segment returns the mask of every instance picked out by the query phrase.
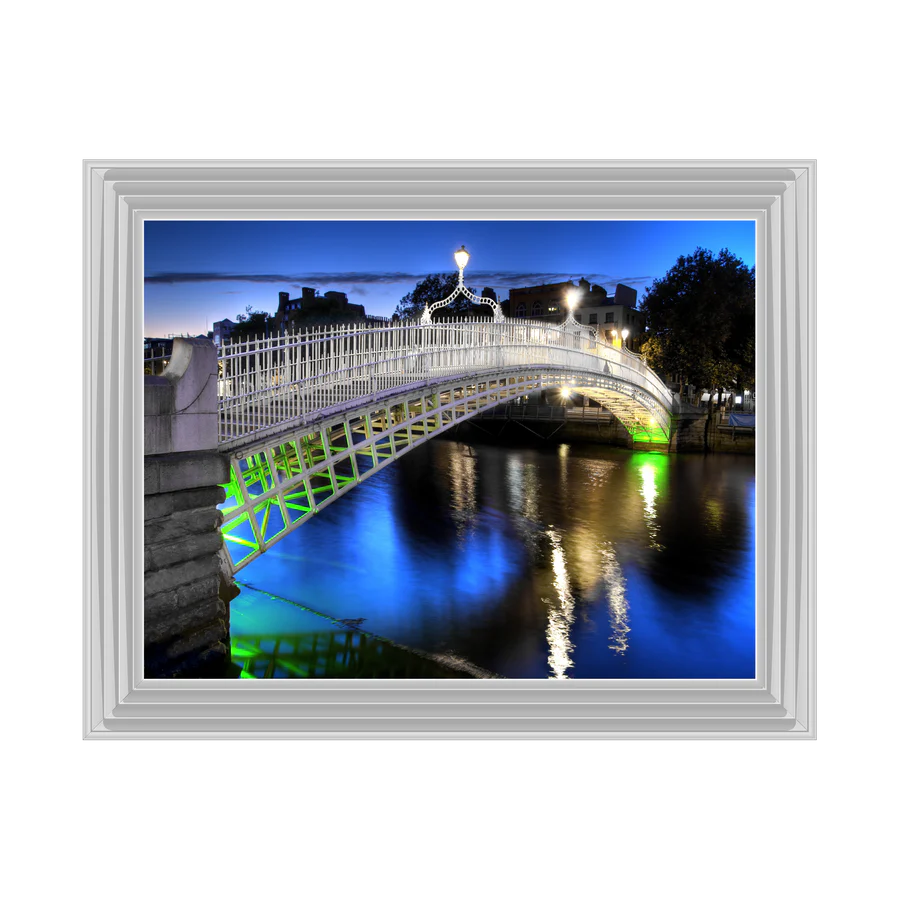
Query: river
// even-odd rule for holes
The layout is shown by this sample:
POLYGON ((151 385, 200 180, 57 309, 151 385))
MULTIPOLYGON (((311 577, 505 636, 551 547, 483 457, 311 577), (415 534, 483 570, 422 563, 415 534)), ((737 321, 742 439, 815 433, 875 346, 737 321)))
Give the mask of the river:
POLYGON ((405 455, 331 504, 237 575, 242 592, 231 604, 232 651, 244 677, 315 677, 698 678, 754 678, 755 661, 755 471, 751 456, 646 453, 590 444, 539 444, 516 446, 434 439, 405 455))

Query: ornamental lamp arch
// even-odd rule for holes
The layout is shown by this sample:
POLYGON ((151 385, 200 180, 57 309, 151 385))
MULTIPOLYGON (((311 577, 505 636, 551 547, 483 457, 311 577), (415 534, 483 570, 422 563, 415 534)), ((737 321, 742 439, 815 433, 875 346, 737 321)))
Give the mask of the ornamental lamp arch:
POLYGON ((421 324, 431 324, 434 310, 448 306, 451 302, 459 296, 465 297, 472 303, 489 305, 493 312, 493 318, 495 322, 506 321, 499 303, 491 297, 477 296, 464 284, 464 270, 471 257, 464 244, 453 254, 459 271, 457 287, 446 298, 428 306, 427 303, 420 320, 421 324))

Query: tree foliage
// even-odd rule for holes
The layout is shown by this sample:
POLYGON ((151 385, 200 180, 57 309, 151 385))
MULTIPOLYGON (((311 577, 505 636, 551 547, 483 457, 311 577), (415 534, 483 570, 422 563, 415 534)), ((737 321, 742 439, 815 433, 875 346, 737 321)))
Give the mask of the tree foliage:
POLYGON ((692 255, 680 257, 662 279, 655 279, 643 298, 642 308, 647 318, 648 337, 642 348, 646 361, 657 371, 680 383, 718 389, 753 388, 755 359, 755 272, 728 250, 721 250, 716 257, 711 251, 698 247, 692 255))
MULTIPOLYGON (((450 295, 458 284, 458 272, 448 274, 430 274, 417 284, 414 289, 403 297, 395 310, 394 315, 406 320, 419 318, 424 311, 426 303, 430 306, 450 295)), ((469 300, 460 294, 447 306, 437 311, 436 316, 468 316, 472 311, 469 300)))
POLYGON ((253 310, 251 305, 247 305, 244 313, 237 315, 235 325, 231 332, 231 338, 248 337, 264 337, 272 332, 272 318, 267 312, 259 310, 253 310))

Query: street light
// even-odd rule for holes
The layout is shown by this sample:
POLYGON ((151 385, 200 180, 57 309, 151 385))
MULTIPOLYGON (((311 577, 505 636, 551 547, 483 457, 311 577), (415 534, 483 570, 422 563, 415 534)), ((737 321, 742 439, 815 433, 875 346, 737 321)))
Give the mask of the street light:
POLYGON ((568 308, 568 313, 565 322, 568 324, 572 324, 575 322, 574 317, 574 310, 577 306, 579 301, 579 291, 575 289, 567 291, 565 297, 565 301, 568 308))
POLYGON ((622 345, 625 346, 625 343, 629 334, 629 330, 627 329, 623 329, 622 332, 622 345))
POLYGON ((465 245, 462 245, 454 254, 454 258, 460 271, 459 279, 461 284, 463 279, 463 272, 470 258, 470 254, 465 250, 465 245))
POLYGON ((561 390, 561 395, 564 399, 568 399, 570 396, 571 392, 569 388, 564 386, 561 390))

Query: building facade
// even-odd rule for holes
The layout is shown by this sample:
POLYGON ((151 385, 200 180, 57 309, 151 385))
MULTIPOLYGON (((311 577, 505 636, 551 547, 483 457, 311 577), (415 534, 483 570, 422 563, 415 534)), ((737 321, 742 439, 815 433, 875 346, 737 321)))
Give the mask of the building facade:
POLYGON ((289 329, 294 325, 357 321, 367 318, 363 304, 354 304, 349 302, 346 293, 337 291, 328 291, 321 295, 313 288, 303 287, 299 298, 292 299, 287 292, 279 292, 279 300, 278 309, 274 318, 275 330, 289 329))
POLYGON ((576 285, 573 281, 510 289, 508 300, 502 303, 505 315, 511 318, 525 318, 556 322, 563 322, 568 315, 567 296, 571 291, 578 291, 578 304, 574 312, 575 321, 595 328, 609 343, 621 344, 623 332, 627 332, 624 345, 633 350, 640 348, 645 330, 645 315, 637 307, 637 293, 635 289, 623 284, 617 284, 614 295, 610 296, 606 289, 599 285, 593 285, 583 278, 576 285))
POLYGON ((214 344, 218 347, 226 340, 230 337, 231 333, 234 328, 236 323, 227 318, 223 320, 214 322, 212 335, 214 344))

